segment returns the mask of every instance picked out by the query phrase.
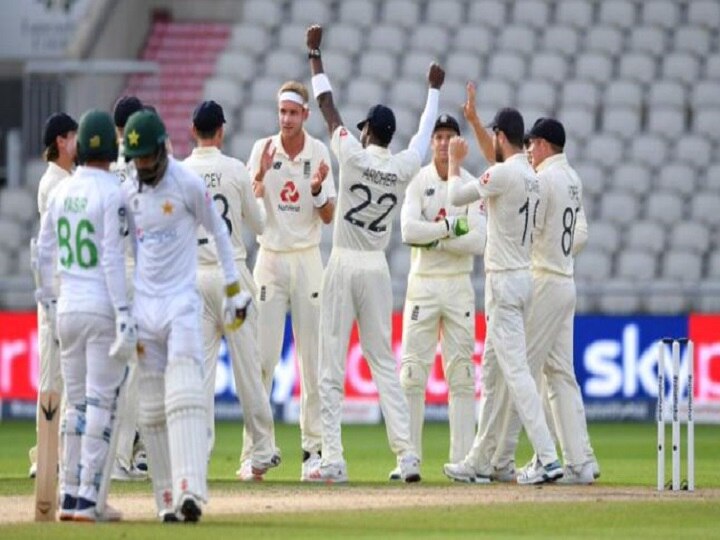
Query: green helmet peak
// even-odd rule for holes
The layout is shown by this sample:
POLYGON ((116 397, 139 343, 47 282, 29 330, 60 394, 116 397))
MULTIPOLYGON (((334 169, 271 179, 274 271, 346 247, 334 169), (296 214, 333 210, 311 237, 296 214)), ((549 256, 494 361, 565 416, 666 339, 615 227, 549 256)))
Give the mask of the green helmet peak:
POLYGON ((80 164, 90 161, 106 161, 111 162, 116 160, 118 155, 118 147, 113 119, 108 112, 94 109, 85 112, 80 119, 77 135, 77 154, 80 164))
POLYGON ((164 146, 167 136, 166 128, 158 115, 152 111, 146 110, 142 110, 132 114, 129 118, 125 126, 124 133, 124 154, 127 159, 131 159, 144 156, 154 155, 160 146, 164 146))

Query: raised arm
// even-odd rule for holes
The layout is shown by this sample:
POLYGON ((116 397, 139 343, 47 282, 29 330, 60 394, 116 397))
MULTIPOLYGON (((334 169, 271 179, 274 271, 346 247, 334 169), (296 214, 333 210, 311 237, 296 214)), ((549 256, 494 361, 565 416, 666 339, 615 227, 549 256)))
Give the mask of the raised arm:
POLYGON ((476 104, 476 88, 474 83, 468 82, 466 86, 466 101, 463 107, 464 116, 473 129, 476 140, 483 155, 488 163, 492 165, 496 162, 492 137, 483 126, 477 113, 476 104))
POLYGON ((429 69, 427 78, 429 87, 425 107, 421 116, 417 132, 411 139, 407 148, 414 150, 419 156, 421 161, 423 161, 431 140, 433 127, 437 117, 439 97, 439 90, 444 82, 445 72, 437 63, 432 63, 429 69))
POLYGON ((342 119, 334 103, 331 86, 328 77, 325 75, 321 57, 320 48, 322 37, 322 26, 318 25, 312 25, 307 29, 306 36, 306 43, 308 50, 308 55, 312 76, 312 84, 314 95, 318 102, 319 107, 327 124, 331 137, 336 128, 343 125, 342 119))
POLYGON ((473 184, 469 182, 464 184, 461 179, 461 166, 468 152, 468 144, 462 137, 456 136, 450 140, 449 147, 448 190, 450 203, 456 206, 463 206, 480 199, 480 193, 473 184))

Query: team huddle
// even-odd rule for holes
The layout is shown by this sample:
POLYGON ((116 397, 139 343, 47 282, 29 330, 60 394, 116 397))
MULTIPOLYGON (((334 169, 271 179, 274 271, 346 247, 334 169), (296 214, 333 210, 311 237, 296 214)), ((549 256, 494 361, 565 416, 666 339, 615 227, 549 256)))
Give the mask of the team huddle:
POLYGON ((196 147, 185 161, 176 161, 161 116, 132 95, 119 99, 113 115, 92 109, 77 122, 62 112, 49 117, 45 127, 47 171, 39 186, 40 232, 32 250, 37 289, 40 361, 40 411, 47 392, 63 395, 58 517, 70 521, 114 521, 122 516, 106 503, 110 479, 151 479, 159 520, 197 522, 208 499, 207 466, 214 446, 214 389, 217 355, 224 335, 245 422, 237 476, 242 481, 258 481, 283 460, 276 443, 269 394, 281 350, 286 313, 291 313, 300 377, 301 482, 342 483, 349 481, 340 432, 347 348, 353 323, 358 323, 361 347, 377 387, 389 445, 397 460, 389 480, 420 482, 426 385, 440 340, 443 371, 449 387, 450 462, 444 466, 445 476, 456 481, 591 484, 600 472, 588 437, 583 403, 573 370, 574 258, 588 239, 581 182, 564 155, 565 131, 559 121, 541 117, 527 133, 518 110, 501 108, 487 131, 476 114, 474 86, 469 82, 463 112, 490 167, 477 178, 462 167, 469 150, 456 119, 437 110, 445 73, 437 63, 429 67, 427 99, 415 133, 405 150, 392 154, 388 148, 396 129, 394 111, 380 104, 370 107, 357 139, 342 121, 321 56, 322 27, 310 26, 306 36, 313 92, 330 134, 330 148, 303 129, 309 114, 309 92, 303 84, 290 80, 277 91, 279 133, 257 140, 246 164, 222 153, 225 117, 222 107, 212 100, 197 105, 191 121, 196 147), (409 245, 411 261, 403 319, 402 359, 399 374, 391 347, 392 286, 385 251, 399 210, 403 243, 409 245), (475 256, 484 256, 486 335, 479 419, 475 419, 475 294, 471 278, 475 256), (530 463, 516 469, 515 450, 523 427, 536 453, 530 463), (333 249, 324 268, 319 247, 323 225, 333 224, 333 249), (256 235, 259 248, 253 273, 247 266, 243 230, 256 235), (337 188, 329 151, 339 164, 337 188), (433 158, 423 167, 429 147, 433 158))

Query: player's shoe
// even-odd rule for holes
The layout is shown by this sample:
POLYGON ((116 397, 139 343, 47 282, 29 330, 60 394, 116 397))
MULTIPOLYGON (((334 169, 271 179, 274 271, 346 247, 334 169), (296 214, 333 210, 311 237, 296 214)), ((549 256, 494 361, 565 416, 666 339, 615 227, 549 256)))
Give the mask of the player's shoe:
POLYGON ((490 483, 492 479, 490 475, 482 474, 476 470, 473 466, 464 461, 457 463, 448 463, 444 465, 443 470, 444 474, 450 479, 459 482, 485 484, 490 483))
POLYGON ((593 478, 596 479, 600 478, 601 473, 600 469, 599 464, 595 456, 593 455, 591 463, 593 478))
POLYGON ((404 482, 409 483, 419 482, 421 480, 420 469, 420 459, 414 454, 410 453, 403 456, 402 458, 398 458, 398 467, 400 468, 401 478, 404 482))
POLYGON ((147 470, 144 471, 132 465, 128 467, 122 460, 116 459, 113 465, 113 469, 111 475, 111 480, 122 481, 139 481, 146 480, 148 476, 147 470))
POLYGON ((518 471, 517 479, 517 483, 523 485, 533 485, 556 481, 563 477, 564 470, 558 459, 547 465, 542 465, 539 460, 534 460, 518 471))
POLYGON ((191 494, 184 494, 181 498, 180 509, 179 513, 183 516, 185 522, 198 522, 202 514, 201 504, 195 496, 191 494))
POLYGON ((322 461, 320 452, 311 452, 303 451, 303 460, 301 470, 301 481, 312 481, 309 477, 310 473, 321 466, 322 461))
POLYGON ((591 485, 594 481, 593 470, 593 466, 592 462, 588 462, 578 466, 573 466, 565 465, 563 473, 563 477, 557 480, 557 484, 574 485, 591 485))
POLYGON ((61 500, 60 507, 58 513, 58 519, 61 521, 73 521, 75 513, 75 509, 77 505, 77 498, 72 496, 68 494, 63 494, 61 500))
POLYGON ((514 462, 512 462, 507 465, 501 468, 494 467, 492 472, 490 476, 492 480, 496 482, 509 483, 515 483, 517 473, 515 467, 514 462))
POLYGON ((402 479, 400 466, 398 465, 389 473, 388 478, 391 481, 399 481, 402 479))
POLYGON ((122 520, 122 513, 118 510, 106 504, 103 513, 97 513, 96 503, 87 499, 81 497, 77 499, 77 505, 74 514, 73 521, 78 522, 116 522, 122 520))
POLYGON ((236 472, 236 477, 240 480, 244 482, 261 481, 263 480, 263 474, 257 474, 259 475, 254 474, 252 464, 252 460, 247 459, 242 462, 240 468, 236 472))
POLYGON ((147 458, 147 454, 145 449, 141 447, 136 450, 133 456, 133 469, 140 472, 144 473, 145 477, 147 477, 148 469, 147 458))
POLYGON ((33 446, 28 452, 28 456, 30 461, 30 464, 28 476, 32 479, 36 477, 37 469, 37 446, 33 446))
POLYGON ((177 523, 181 521, 176 512, 170 510, 166 510, 161 512, 159 516, 161 523, 177 523))
POLYGON ((310 470, 305 481, 309 482, 333 484, 340 483, 348 483, 348 478, 346 464, 343 460, 338 462, 330 463, 321 463, 315 468, 310 470))

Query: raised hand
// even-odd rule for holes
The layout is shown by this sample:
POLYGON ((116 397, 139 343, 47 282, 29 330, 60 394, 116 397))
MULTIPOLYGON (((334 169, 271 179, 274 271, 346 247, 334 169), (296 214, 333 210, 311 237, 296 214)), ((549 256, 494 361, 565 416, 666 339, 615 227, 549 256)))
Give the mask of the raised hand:
MULTIPOLYGON (((268 138, 264 147, 260 162, 260 169, 259 171, 263 177, 268 170, 272 167, 273 162, 276 151, 276 147, 272 146, 272 139, 268 138)), ((258 181, 262 181, 261 177, 258 181)))
POLYGON ((430 88, 440 89, 443 83, 444 83, 445 73, 441 66, 437 63, 433 62, 429 68, 428 77, 427 77, 430 88))
POLYGON ((329 170, 329 166, 322 159, 317 170, 314 175, 311 181, 311 193, 314 195, 318 194, 322 188, 322 183, 326 177, 329 170))
POLYGON ((311 25, 306 32, 306 43, 308 50, 319 49, 321 44, 322 38, 322 25, 311 25))
POLYGON ((449 142, 449 146, 448 151, 450 160, 458 164, 462 163, 466 157, 468 153, 468 145, 467 141, 463 138, 459 136, 453 136, 449 142))
POLYGON ((466 119, 469 123, 473 123, 479 121, 476 106, 476 87, 474 83, 469 81, 466 86, 466 100, 463 106, 463 113, 466 119))

